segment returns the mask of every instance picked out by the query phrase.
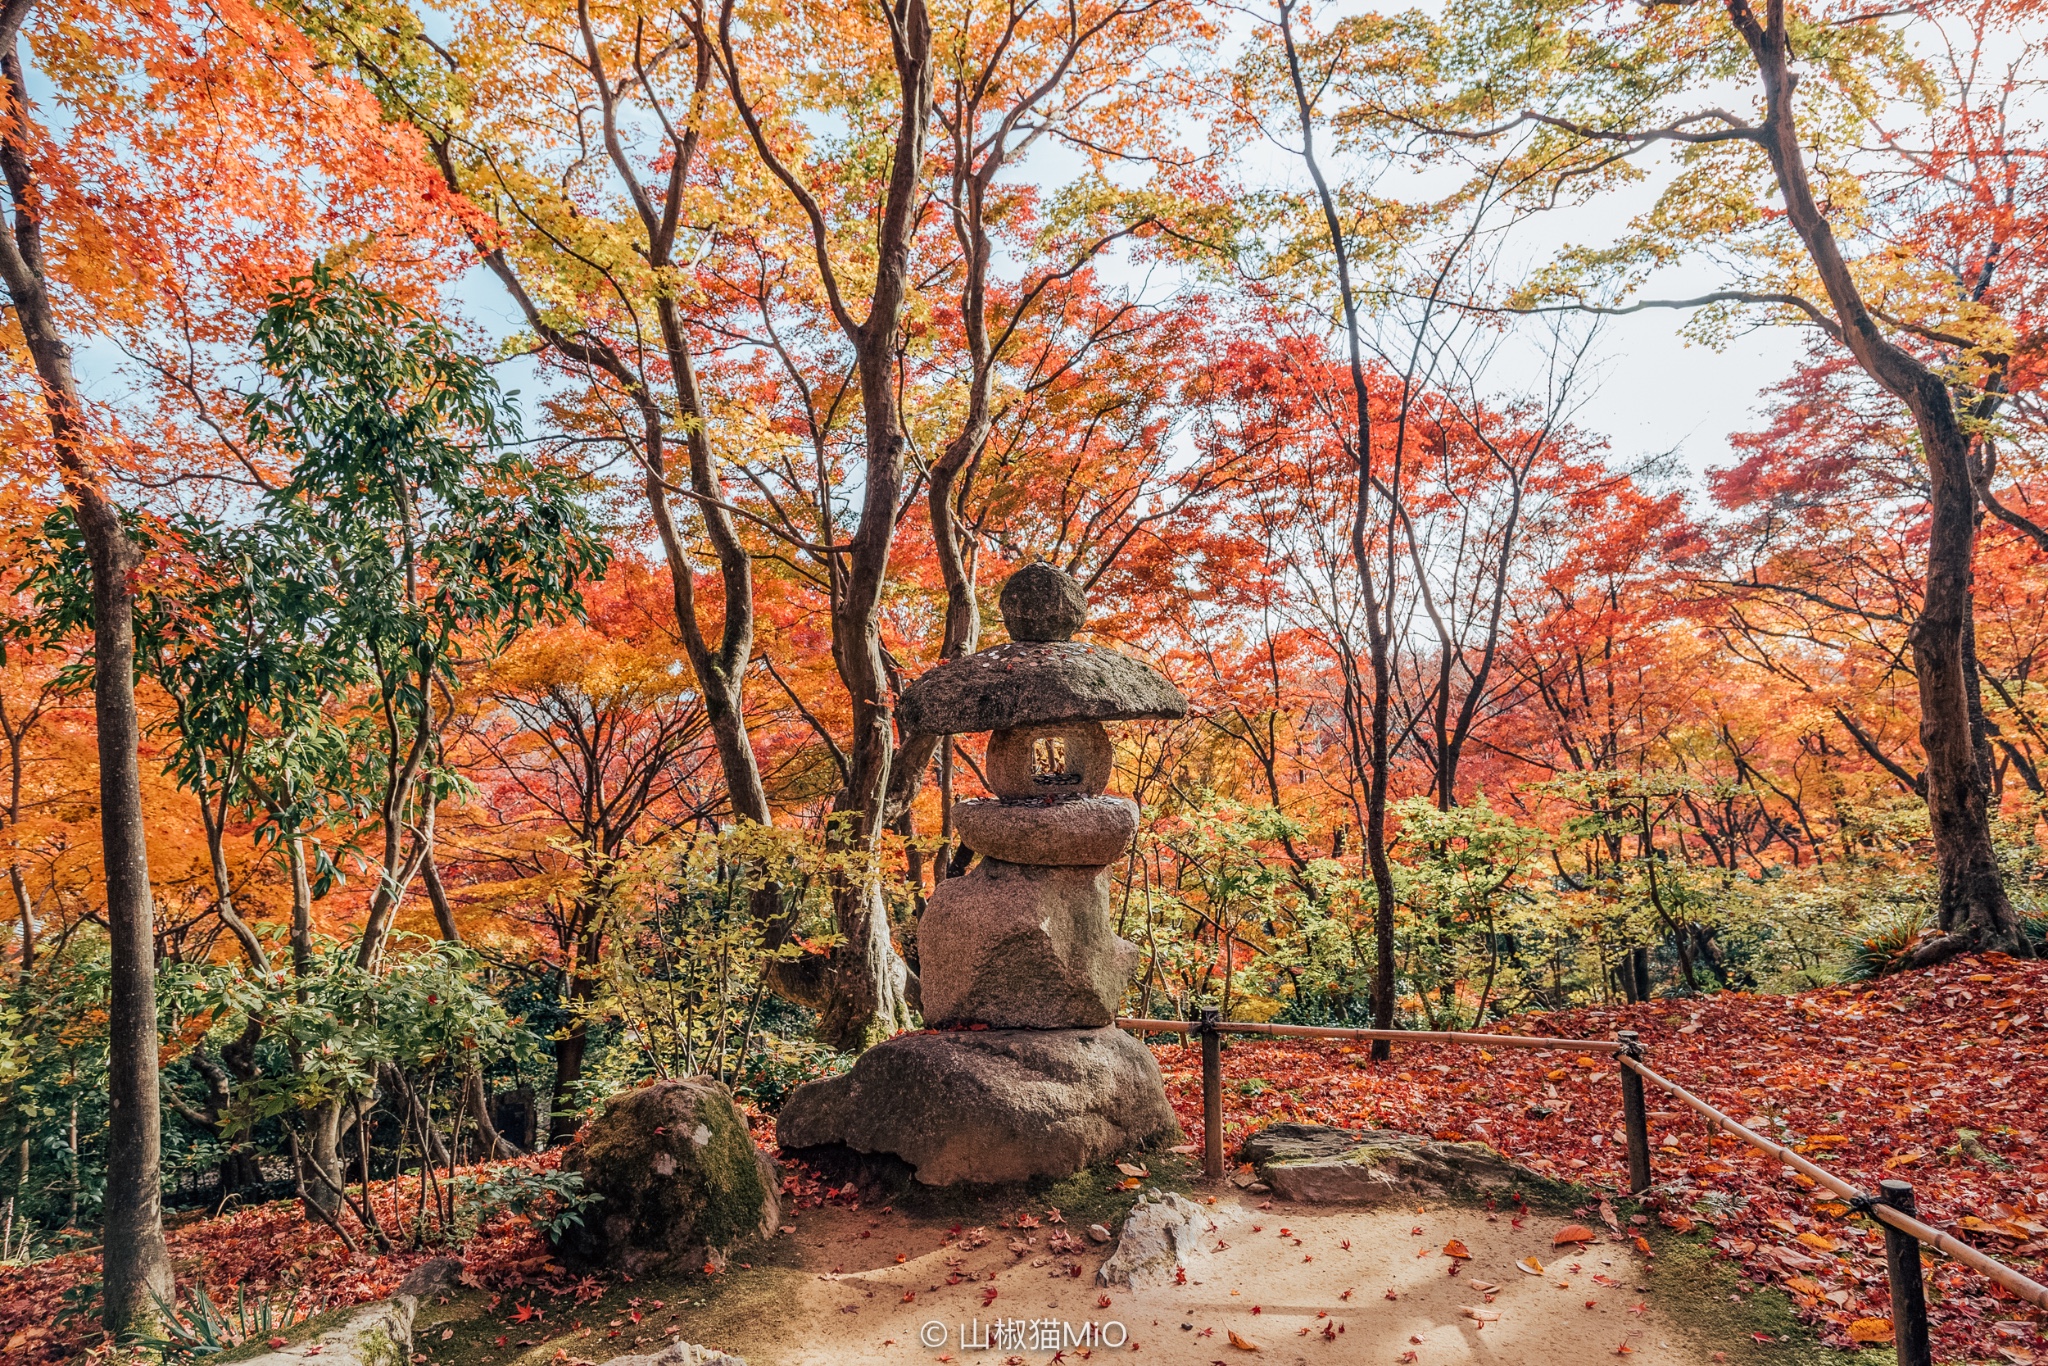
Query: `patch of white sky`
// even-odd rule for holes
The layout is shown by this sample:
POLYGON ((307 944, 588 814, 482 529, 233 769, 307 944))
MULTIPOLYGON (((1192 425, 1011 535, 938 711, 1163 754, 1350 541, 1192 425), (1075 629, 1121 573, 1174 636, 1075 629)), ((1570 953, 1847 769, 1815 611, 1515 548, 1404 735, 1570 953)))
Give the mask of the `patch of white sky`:
MULTIPOLYGON (((1724 341, 1712 346, 1684 335, 1687 311, 1658 309, 1600 319, 1572 393, 1571 419, 1580 430, 1605 440, 1618 466, 1659 465, 1697 488, 1706 472, 1735 458, 1730 435, 1757 428, 1764 419, 1765 391, 1785 378, 1805 354, 1808 339, 1800 329, 1775 325, 1735 326, 1724 341)), ((1543 266, 1568 247, 1601 245, 1620 233, 1632 217, 1649 209, 1677 168, 1673 155, 1657 153, 1640 159, 1645 178, 1581 205, 1567 205, 1519 220, 1496 247, 1491 275, 1509 280, 1543 266)), ((1529 318, 1510 324, 1503 335, 1474 351, 1484 357, 1475 385, 1483 397, 1501 402, 1545 394, 1555 365, 1549 320, 1529 318)), ((1271 127, 1272 140, 1243 149, 1229 176, 1240 184, 1304 194, 1310 185, 1293 124, 1271 127)), ((1332 155, 1328 128, 1317 131, 1326 171, 1387 196, 1440 193, 1452 187, 1446 175, 1414 176, 1332 155)), ((1682 260, 1658 271, 1638 297, 1682 299, 1727 286, 1727 278, 1708 260, 1682 260)), ((1186 284, 1122 251, 1103 264, 1102 277, 1156 295, 1186 284)), ((1225 67, 1258 35, 1259 6, 1218 6, 1225 33, 1216 60, 1225 67)), ((1047 185, 1083 171, 1083 158, 1055 143, 1044 143, 1027 165, 1047 185)), ((1379 7, 1355 1, 1318 7, 1313 17, 1318 27, 1379 7)), ((1206 147, 1210 130, 1192 111, 1178 141, 1190 149, 1206 147)), ((1401 327, 1397 320, 1382 317, 1368 325, 1391 350, 1401 327)), ((1141 178, 1142 167, 1112 168, 1120 180, 1141 178)), ((1418 7, 1428 13, 1442 8, 1439 0, 1418 7)))

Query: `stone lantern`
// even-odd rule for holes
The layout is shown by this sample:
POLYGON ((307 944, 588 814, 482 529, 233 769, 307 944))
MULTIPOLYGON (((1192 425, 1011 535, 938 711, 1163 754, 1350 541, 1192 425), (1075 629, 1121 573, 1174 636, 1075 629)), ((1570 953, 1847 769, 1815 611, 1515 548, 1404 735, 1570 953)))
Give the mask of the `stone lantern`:
POLYGON ((1106 793, 1114 757, 1104 722, 1184 716, 1186 698, 1159 672, 1121 653, 1071 639, 1085 618, 1085 597, 1070 576, 1040 563, 1013 574, 998 598, 1012 642, 940 665, 904 690, 896 713, 905 730, 936 734, 991 731, 983 772, 993 798, 955 803, 952 818, 964 844, 981 856, 966 875, 940 884, 918 926, 921 999, 927 1030, 876 1044, 846 1074, 797 1088, 778 1118, 778 1141, 789 1150, 836 1145, 902 1159, 928 1184, 1009 1182, 1041 1175, 1063 1176, 1120 1152, 1152 1145, 1178 1133, 1156 1064, 1147 1048, 1112 1025, 1140 951, 1112 931, 1109 910, 1110 865, 1123 856, 1137 828, 1137 805, 1106 793))

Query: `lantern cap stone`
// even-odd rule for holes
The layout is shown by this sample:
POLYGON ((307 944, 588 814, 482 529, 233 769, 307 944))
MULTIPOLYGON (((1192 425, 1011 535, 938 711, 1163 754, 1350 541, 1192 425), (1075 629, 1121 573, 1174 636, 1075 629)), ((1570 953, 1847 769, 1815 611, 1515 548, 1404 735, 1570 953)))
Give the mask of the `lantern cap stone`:
POLYGON ((1069 641, 1085 622, 1087 603, 1082 587, 1071 575, 1046 562, 1031 563, 1013 573, 1000 590, 998 604, 1011 639, 1017 642, 1069 641))
POLYGON ((1070 639, 1085 621, 1087 601, 1079 585, 1071 576, 1051 564, 1032 563, 1010 575, 998 597, 1013 642, 938 665, 904 689, 897 704, 897 719, 909 732, 947 734, 1007 730, 1030 726, 1182 717, 1188 709, 1184 695, 1157 669, 1117 651, 1070 639))
POLYGON ((904 729, 931 735, 1005 730, 1035 725, 1179 718, 1187 713, 1187 700, 1164 674, 1137 659, 1103 647, 1074 641, 1025 641, 1006 644, 938 665, 906 688, 898 700, 897 717, 904 729))

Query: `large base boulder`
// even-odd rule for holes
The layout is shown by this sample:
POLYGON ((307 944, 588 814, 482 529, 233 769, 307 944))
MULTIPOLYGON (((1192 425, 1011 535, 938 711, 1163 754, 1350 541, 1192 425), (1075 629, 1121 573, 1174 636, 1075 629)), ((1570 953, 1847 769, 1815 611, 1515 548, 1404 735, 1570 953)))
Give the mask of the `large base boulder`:
POLYGON ((1239 1159, 1252 1164, 1262 1180, 1281 1198, 1303 1202, 1376 1204, 1505 1190, 1548 1191, 1558 1183, 1512 1163, 1485 1143, 1444 1142, 1395 1131, 1353 1131, 1318 1125, 1279 1123, 1258 1131, 1244 1142, 1239 1159))
POLYGON ((572 1265, 605 1267, 632 1275, 671 1261, 683 1266, 723 1265, 725 1252, 736 1244, 773 1233, 780 1222, 779 1181, 772 1162, 754 1146, 745 1123, 725 1086, 710 1077, 661 1081, 610 1097, 602 1112, 564 1152, 562 1169, 582 1173, 584 1191, 603 1197, 557 1239, 556 1253, 572 1265))
POLYGON ((1179 1133, 1156 1062, 1144 1045, 1113 1027, 1089 1030, 1002 1030, 931 1032, 899 1036, 870 1048, 847 1073, 801 1086, 787 1100, 776 1123, 778 1142, 788 1151, 841 1145, 858 1153, 894 1155, 910 1165, 924 1185, 1010 1183, 1040 1176, 1064 1177, 1106 1158, 1174 1139, 1179 1133))
POLYGON ((934 894, 918 924, 922 1012, 931 1024, 979 1023, 1006 1028, 1094 1028, 1110 1024, 1141 950, 1114 935, 1109 922, 1109 871, 1103 867, 1021 865, 985 857, 964 877, 946 880, 934 894))

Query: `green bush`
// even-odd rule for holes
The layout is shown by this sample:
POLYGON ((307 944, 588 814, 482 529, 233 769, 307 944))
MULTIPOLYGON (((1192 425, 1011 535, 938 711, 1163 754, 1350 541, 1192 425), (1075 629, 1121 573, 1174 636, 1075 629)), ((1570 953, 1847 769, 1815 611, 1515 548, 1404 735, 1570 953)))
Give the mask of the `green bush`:
POLYGON ((458 1197, 467 1199, 463 1206, 479 1226, 500 1212, 525 1216, 551 1241, 572 1226, 581 1226, 583 1211, 603 1200, 601 1195, 584 1191, 581 1173, 553 1168, 537 1168, 520 1164, 497 1164, 459 1173, 453 1184, 458 1197))

